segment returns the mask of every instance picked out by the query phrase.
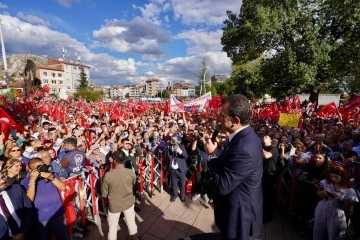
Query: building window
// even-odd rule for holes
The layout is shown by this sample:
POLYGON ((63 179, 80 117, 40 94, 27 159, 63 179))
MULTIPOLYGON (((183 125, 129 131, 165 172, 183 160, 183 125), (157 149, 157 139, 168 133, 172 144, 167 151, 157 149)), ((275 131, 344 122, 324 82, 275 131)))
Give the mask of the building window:
POLYGON ((63 84, 63 81, 61 80, 60 79, 58 83, 60 84, 63 84))
POLYGON ((56 88, 52 88, 52 92, 56 92, 56 88))
POLYGON ((61 90, 61 88, 59 88, 59 93, 61 90))
POLYGON ((52 84, 56 84, 56 80, 52 80, 51 82, 52 84))
POLYGON ((57 75, 54 73, 52 73, 52 77, 55 77, 57 75))
POLYGON ((70 86, 68 86, 67 89, 70 89, 70 86))
POLYGON ((46 77, 47 76, 47 72, 43 72, 43 76, 46 77))
POLYGON ((48 80, 47 79, 43 79, 43 83, 48 83, 48 80))
POLYGON ((62 73, 58 73, 58 77, 62 77, 62 73))

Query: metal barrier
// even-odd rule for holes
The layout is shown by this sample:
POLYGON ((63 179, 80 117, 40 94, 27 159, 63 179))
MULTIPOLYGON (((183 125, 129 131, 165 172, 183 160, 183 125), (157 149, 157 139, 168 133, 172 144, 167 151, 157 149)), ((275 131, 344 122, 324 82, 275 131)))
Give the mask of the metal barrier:
MULTIPOLYGON (((73 239, 73 226, 76 222, 85 226, 87 220, 97 223, 99 214, 106 215, 107 213, 107 200, 102 198, 101 191, 102 180, 106 172, 114 169, 114 165, 110 163, 110 166, 103 165, 98 168, 87 166, 89 167, 84 168, 80 174, 69 178, 64 181, 67 186, 67 190, 60 193, 65 210, 65 214, 67 221, 68 229, 71 239, 73 239)), ((164 158, 162 154, 160 154, 156 157, 151 153, 147 153, 144 158, 138 158, 137 162, 139 169, 139 174, 138 178, 139 184, 139 191, 142 195, 146 191, 152 196, 156 187, 160 192, 163 191, 164 175, 164 170, 163 166, 164 158)))

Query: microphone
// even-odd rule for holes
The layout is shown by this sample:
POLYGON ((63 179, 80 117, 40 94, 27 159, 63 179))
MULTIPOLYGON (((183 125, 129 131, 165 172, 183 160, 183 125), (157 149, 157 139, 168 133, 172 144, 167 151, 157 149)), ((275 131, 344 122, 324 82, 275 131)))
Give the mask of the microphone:
POLYGON ((212 134, 211 140, 214 144, 215 143, 217 135, 218 135, 221 130, 221 125, 219 124, 217 124, 214 129, 214 132, 212 134))

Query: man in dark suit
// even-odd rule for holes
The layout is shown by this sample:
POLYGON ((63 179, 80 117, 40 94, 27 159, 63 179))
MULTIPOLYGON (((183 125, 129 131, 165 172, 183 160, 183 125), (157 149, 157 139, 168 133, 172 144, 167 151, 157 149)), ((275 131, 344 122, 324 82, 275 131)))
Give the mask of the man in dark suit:
POLYGON ((168 151, 167 153, 169 157, 169 163, 168 167, 171 175, 172 195, 170 199, 171 203, 175 201, 178 195, 178 188, 180 188, 180 200, 185 203, 185 189, 186 173, 188 169, 187 162, 188 155, 185 146, 181 144, 178 138, 178 134, 173 134, 168 146, 168 151), (178 187, 178 180, 180 185, 178 187))
POLYGON ((216 224, 220 230, 222 239, 234 239, 247 240, 251 235, 256 237, 261 234, 263 201, 262 192, 263 154, 261 141, 250 125, 249 127, 251 114, 250 111, 250 104, 247 98, 241 95, 230 95, 223 98, 219 116, 222 132, 229 134, 229 142, 219 156, 216 156, 217 152, 217 142, 213 143, 210 138, 207 142, 206 147, 207 152, 213 156, 209 162, 208 165, 212 177, 215 190, 214 205, 214 212, 216 224))
POLYGON ((11 240, 9 239, 18 240, 31 239, 31 236, 29 236, 32 225, 35 219, 33 216, 35 215, 35 211, 29 198, 27 197, 25 192, 19 184, 14 184, 8 188, 8 183, 6 178, 1 171, 0 174, 0 239, 3 240, 11 240))

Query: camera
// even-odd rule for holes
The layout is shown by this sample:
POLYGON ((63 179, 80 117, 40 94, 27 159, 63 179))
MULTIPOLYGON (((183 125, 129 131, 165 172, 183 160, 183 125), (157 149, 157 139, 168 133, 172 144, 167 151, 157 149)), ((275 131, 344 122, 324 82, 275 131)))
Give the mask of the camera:
POLYGON ((175 140, 171 140, 170 143, 170 145, 175 146, 177 144, 175 140))
POLYGON ((49 165, 41 165, 37 166, 38 173, 39 172, 51 172, 52 171, 52 167, 49 165))

